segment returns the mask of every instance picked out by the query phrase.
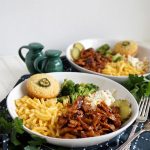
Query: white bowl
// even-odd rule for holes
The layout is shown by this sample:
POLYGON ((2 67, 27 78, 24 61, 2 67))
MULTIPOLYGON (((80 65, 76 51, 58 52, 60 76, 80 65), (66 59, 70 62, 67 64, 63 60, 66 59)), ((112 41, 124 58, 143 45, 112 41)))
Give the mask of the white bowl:
MULTIPOLYGON (((56 73, 49 73, 53 76, 61 83, 65 80, 63 79, 70 79, 74 81, 76 83, 92 83, 100 87, 100 89, 102 89, 107 90, 105 89, 113 90, 115 89, 116 90, 116 94, 115 98, 118 99, 126 99, 131 103, 132 113, 131 117, 124 123, 120 129, 111 133, 99 136, 86 138, 74 139, 69 139, 55 138, 42 135, 32 131, 26 127, 24 125, 23 127, 28 133, 37 135, 42 138, 44 138, 46 139, 48 143, 50 143, 61 146, 70 147, 76 147, 89 146, 99 144, 111 139, 119 134, 131 125, 135 120, 138 114, 138 105, 135 99, 132 95, 128 90, 118 83, 114 81, 104 77, 92 74, 72 72, 60 72, 56 73)), ((9 94, 7 98, 7 107, 9 112, 13 119, 18 116, 16 112, 15 100, 20 98, 25 95, 26 95, 26 91, 25 86, 26 80, 25 80, 14 88, 9 94)))
MULTIPOLYGON (((99 75, 109 78, 118 82, 122 82, 126 80, 127 80, 128 76, 116 76, 108 75, 92 71, 79 66, 80 65, 75 64, 71 55, 71 50, 74 44, 74 43, 79 42, 83 44, 85 48, 86 49, 91 47, 95 49, 102 45, 108 43, 112 48, 115 44, 115 43, 119 41, 120 40, 114 40, 98 39, 87 39, 83 40, 77 41, 68 46, 66 52, 66 56, 68 60, 72 65, 74 67, 78 70, 82 72, 85 72, 99 75)), ((137 57, 141 59, 145 57, 147 57, 150 62, 150 48, 149 48, 143 44, 142 43, 138 43, 138 52, 137 57)), ((150 70, 148 73, 144 74, 144 76, 146 76, 150 74, 150 70)))

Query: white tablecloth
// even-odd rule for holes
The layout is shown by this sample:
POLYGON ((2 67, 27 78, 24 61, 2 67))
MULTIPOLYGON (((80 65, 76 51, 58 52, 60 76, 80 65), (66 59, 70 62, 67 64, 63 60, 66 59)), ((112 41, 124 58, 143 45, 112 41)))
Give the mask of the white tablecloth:
POLYGON ((6 96, 11 90, 20 77, 25 74, 29 74, 28 70, 27 70, 26 66, 22 60, 17 56, 0 56, 0 101, 6 97, 6 96))

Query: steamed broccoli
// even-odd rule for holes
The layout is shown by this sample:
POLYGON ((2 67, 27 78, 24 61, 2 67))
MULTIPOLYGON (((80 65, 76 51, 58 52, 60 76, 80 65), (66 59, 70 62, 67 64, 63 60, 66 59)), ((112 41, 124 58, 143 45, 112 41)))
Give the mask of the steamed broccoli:
POLYGON ((70 103, 70 97, 68 96, 60 96, 62 97, 58 97, 57 100, 59 102, 65 104, 70 103))
POLYGON ((75 87, 75 83, 71 80, 67 80, 65 79, 61 86, 61 95, 64 96, 70 95, 70 94, 75 92, 75 88, 73 87, 75 87))
POLYGON ((91 94, 97 91, 99 87, 95 85, 90 83, 84 84, 85 83, 76 84, 71 80, 67 80, 65 79, 63 83, 62 83, 60 96, 69 96, 71 101, 72 102, 77 99, 78 96, 85 96, 89 94, 91 94))
POLYGON ((79 92, 79 95, 88 95, 89 93, 93 93, 97 91, 98 89, 99 88, 95 85, 90 83, 86 84, 80 83, 82 84, 76 84, 75 86, 75 90, 78 94, 79 92))

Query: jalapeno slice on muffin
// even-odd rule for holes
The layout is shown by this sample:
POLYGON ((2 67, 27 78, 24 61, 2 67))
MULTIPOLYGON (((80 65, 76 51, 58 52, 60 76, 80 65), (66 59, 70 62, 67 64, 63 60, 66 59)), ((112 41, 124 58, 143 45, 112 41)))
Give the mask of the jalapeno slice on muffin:
POLYGON ((126 46, 130 45, 130 42, 128 41, 123 41, 122 44, 122 46, 126 46))
POLYGON ((27 92, 28 96, 31 96, 29 97, 33 98, 35 97, 39 99, 42 98, 46 99, 49 98, 53 98, 57 97, 60 91, 60 85, 58 81, 52 76, 48 74, 42 73, 38 73, 40 74, 35 74, 33 75, 27 80, 26 85, 27 92))
POLYGON ((130 56, 128 55, 132 56, 135 56, 136 55, 138 50, 138 46, 136 42, 132 41, 124 40, 126 41, 122 41, 118 42, 114 45, 113 52, 116 53, 120 53, 121 55, 130 56))
POLYGON ((38 84, 42 87, 49 87, 50 86, 50 82, 47 78, 43 78, 39 80, 38 84))

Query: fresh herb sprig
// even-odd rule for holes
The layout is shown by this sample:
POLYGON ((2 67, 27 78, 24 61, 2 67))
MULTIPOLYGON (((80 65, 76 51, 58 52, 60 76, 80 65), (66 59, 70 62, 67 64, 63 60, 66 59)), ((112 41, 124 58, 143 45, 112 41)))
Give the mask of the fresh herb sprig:
POLYGON ((0 134, 8 134, 10 138, 9 147, 9 149, 14 150, 18 149, 21 150, 55 150, 70 150, 67 148, 60 147, 53 145, 47 144, 46 140, 39 137, 35 135, 31 135, 24 131, 23 128, 22 120, 18 119, 20 118, 16 118, 13 120, 11 119, 9 114, 7 110, 5 108, 3 109, 0 108, 0 134))
POLYGON ((147 77, 135 75, 129 75, 128 80, 123 83, 124 86, 131 92, 138 102, 139 102, 142 96, 150 96, 150 78, 148 75, 147 77))
POLYGON ((0 134, 8 134, 10 138, 9 148, 12 149, 12 150, 17 148, 21 150, 21 149, 28 150, 40 150, 41 144, 42 146, 45 142, 46 143, 45 139, 42 139, 34 135, 30 135, 26 133, 25 132, 23 128, 23 123, 21 119, 17 118, 13 119, 15 120, 10 119, 8 111, 6 109, 2 109, 1 111, 0 109, 0 134), (25 139, 25 141, 22 140, 25 139))

